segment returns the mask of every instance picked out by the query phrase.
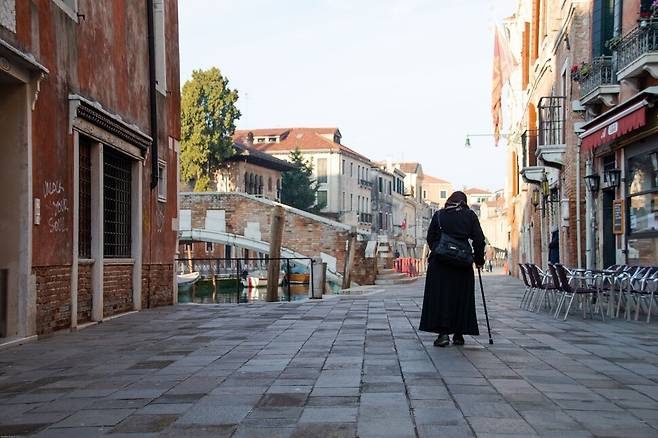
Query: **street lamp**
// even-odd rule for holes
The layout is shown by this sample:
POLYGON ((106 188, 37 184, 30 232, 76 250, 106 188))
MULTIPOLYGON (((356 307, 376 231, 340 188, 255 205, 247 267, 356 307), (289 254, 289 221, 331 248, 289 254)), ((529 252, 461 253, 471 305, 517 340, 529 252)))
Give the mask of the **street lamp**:
POLYGON ((609 187, 614 187, 615 189, 619 187, 620 183, 621 170, 617 169, 609 169, 611 170, 606 170, 605 174, 605 178, 609 185, 609 187))
MULTIPOLYGON (((496 135, 494 134, 467 134, 465 140, 465 144, 463 145, 467 148, 471 148, 471 144, 470 137, 493 137, 496 135)), ((506 139, 509 137, 509 136, 509 133, 501 134, 499 136, 506 139)))
POLYGON ((591 193, 597 193, 599 189, 600 181, 600 176, 597 174, 591 174, 584 177, 586 182, 587 186, 591 193))

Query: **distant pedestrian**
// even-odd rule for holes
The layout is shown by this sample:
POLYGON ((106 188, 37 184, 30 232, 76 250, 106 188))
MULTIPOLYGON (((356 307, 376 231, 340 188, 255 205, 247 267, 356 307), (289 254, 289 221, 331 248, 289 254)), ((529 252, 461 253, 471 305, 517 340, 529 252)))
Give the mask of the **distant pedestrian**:
POLYGON ((396 259, 400 258, 400 252, 396 249, 394 253, 394 258, 396 259))
POLYGON ((551 240, 548 246, 549 250, 549 262, 553 264, 559 263, 559 231, 557 225, 552 228, 551 240))
POLYGON ((454 334, 452 340, 454 345, 464 345, 463 335, 479 335, 475 306, 474 286, 474 275, 472 263, 463 265, 452 263, 444 257, 439 257, 436 252, 443 234, 466 244, 469 252, 468 239, 472 240, 473 252, 473 260, 479 269, 484 265, 484 255, 485 239, 477 215, 468 207, 466 194, 457 190, 446 200, 446 207, 438 211, 433 215, 427 235, 427 244, 432 251, 430 254, 425 286, 423 305, 420 326, 420 330, 439 334, 434 342, 434 346, 445 347, 450 343, 449 334, 454 334))
POLYGON ((494 248, 490 244, 486 246, 485 262, 486 271, 491 272, 493 271, 493 262, 495 255, 494 248))

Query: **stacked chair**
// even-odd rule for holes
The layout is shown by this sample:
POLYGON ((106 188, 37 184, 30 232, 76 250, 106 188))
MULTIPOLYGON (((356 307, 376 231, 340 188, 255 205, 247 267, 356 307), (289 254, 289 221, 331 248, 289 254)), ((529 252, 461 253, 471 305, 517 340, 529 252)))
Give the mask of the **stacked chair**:
POLYGON ((549 264, 546 273, 535 264, 527 263, 518 265, 525 288, 519 307, 535 312, 545 309, 552 313, 554 318, 566 320, 574 307, 574 301, 582 312, 583 317, 599 315, 603 321, 606 315, 617 318, 621 315, 629 321, 633 317, 637 321, 643 311, 646 315, 646 322, 649 323, 653 312, 658 304, 658 267, 643 267, 620 265, 614 265, 604 270, 569 269, 561 264, 549 264))

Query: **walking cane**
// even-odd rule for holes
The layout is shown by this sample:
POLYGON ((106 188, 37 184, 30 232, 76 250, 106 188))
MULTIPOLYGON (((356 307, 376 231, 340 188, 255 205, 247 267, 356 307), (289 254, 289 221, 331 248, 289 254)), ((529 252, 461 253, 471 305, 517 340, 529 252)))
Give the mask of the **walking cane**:
POLYGON ((481 268, 478 267, 478 274, 481 291, 483 304, 485 315, 487 326, 489 338, 489 344, 492 345, 494 344, 491 334, 490 326, 489 321, 486 303, 483 287, 482 279, 481 274, 481 268))

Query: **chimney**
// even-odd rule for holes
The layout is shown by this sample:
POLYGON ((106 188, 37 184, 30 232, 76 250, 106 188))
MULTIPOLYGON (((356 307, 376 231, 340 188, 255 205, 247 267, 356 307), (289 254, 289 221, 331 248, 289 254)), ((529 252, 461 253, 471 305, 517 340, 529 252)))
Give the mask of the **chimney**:
POLYGON ((253 147, 254 141, 254 137, 253 132, 249 131, 246 137, 245 145, 249 147, 253 147))

